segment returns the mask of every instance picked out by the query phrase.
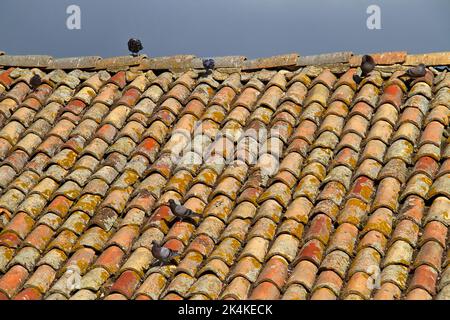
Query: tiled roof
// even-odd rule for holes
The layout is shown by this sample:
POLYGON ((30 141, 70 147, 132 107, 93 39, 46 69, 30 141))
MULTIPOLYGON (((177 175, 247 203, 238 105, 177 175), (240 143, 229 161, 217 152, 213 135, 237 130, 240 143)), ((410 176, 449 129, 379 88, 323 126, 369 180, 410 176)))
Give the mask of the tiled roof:
POLYGON ((204 76, 200 59, 190 55, 158 58, 136 57, 99 58, 93 57, 54 59, 48 56, 0 56, 0 299, 441 299, 450 299, 450 253, 447 235, 450 222, 450 73, 440 66, 450 66, 450 52, 410 56, 405 52, 373 54, 378 67, 358 85, 352 80, 362 56, 346 52, 305 57, 294 54, 251 60, 239 56, 216 58, 216 71, 204 76), (153 239, 180 253, 173 263, 161 266, 156 264, 151 252, 153 239), (203 216, 195 221, 176 220, 166 204, 172 198, 203 216), (402 75, 406 68, 423 62, 429 67, 426 76, 412 81, 402 75), (29 81, 35 72, 45 80, 35 91, 30 88, 29 81), (262 145, 255 146, 256 133, 267 133, 262 145), (182 152, 183 158, 174 158, 173 153, 182 152))

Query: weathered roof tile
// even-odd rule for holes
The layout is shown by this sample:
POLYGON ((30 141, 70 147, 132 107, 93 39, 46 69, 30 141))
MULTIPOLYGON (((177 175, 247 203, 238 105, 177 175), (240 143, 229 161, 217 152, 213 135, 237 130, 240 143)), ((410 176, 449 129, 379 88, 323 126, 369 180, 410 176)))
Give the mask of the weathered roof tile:
POLYGON ((424 56, 395 52, 372 54, 379 66, 357 86, 353 79, 360 57, 344 52, 305 57, 294 54, 251 60, 238 56, 215 58, 216 71, 205 76, 189 69, 203 69, 201 59, 190 55, 154 58, 125 56, 102 59, 95 57, 52 59, 44 57, 0 56, 0 65, 13 66, 0 74, 0 88, 6 96, 0 101, 0 209, 0 295, 14 299, 316 299, 446 298, 446 261, 441 264, 447 246, 449 187, 447 120, 448 79, 438 70, 414 81, 408 81, 402 72, 406 65, 446 63, 444 53, 424 56), (153 239, 180 254, 173 261, 161 267, 151 252, 153 239), (173 198, 200 216, 179 221, 166 203, 173 198), (370 271, 381 267, 381 288, 373 291, 366 285, 370 271), (33 93, 26 83, 34 71, 49 79, 33 93), (82 288, 71 290, 65 287, 69 273, 80 270, 82 288))

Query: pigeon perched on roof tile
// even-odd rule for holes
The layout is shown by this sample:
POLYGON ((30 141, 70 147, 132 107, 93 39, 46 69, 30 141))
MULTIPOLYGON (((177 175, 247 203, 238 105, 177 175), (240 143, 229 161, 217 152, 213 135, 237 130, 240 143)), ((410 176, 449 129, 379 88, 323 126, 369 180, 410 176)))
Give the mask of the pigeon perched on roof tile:
POLYGON ((425 76, 426 72, 426 66, 423 64, 419 64, 418 66, 412 67, 406 70, 406 75, 413 78, 417 78, 425 76))
POLYGON ((361 82, 363 78, 359 75, 355 73, 353 76, 353 80, 355 81, 356 84, 362 83, 361 82))
POLYGON ((152 242, 152 247, 151 251, 153 256, 158 260, 160 261, 160 267, 164 264, 168 263, 174 258, 179 255, 179 253, 175 251, 160 245, 158 243, 155 239, 152 242))
POLYGON ((203 59, 202 62, 203 66, 205 69, 205 75, 207 75, 211 74, 213 69, 214 69, 215 65, 215 63, 214 59, 208 58, 210 59, 203 59))
POLYGON ((140 40, 139 39, 131 38, 128 42, 128 48, 131 53, 132 56, 137 56, 139 51, 143 50, 143 46, 140 40))
POLYGON ((185 207, 176 203, 176 201, 170 198, 169 202, 169 206, 173 214, 177 217, 181 219, 182 222, 185 218, 191 219, 195 217, 201 217, 202 215, 198 213, 193 212, 192 210, 185 207))
POLYGON ((372 71, 373 71, 376 65, 374 59, 369 55, 364 55, 362 58, 361 68, 362 72, 362 76, 366 76, 372 71))
POLYGON ((361 73, 360 75, 356 74, 353 75, 353 79, 358 85, 362 80, 364 78, 372 71, 373 71, 376 65, 374 59, 369 55, 365 55, 362 57, 361 66, 360 64, 361 73))
POLYGON ((33 90, 35 90, 42 84, 42 80, 40 76, 37 74, 35 74, 30 80, 30 85, 33 90))
POLYGON ((210 70, 214 68, 215 67, 215 63, 214 59, 208 58, 210 59, 203 59, 202 64, 203 62, 203 66, 206 70, 210 70))

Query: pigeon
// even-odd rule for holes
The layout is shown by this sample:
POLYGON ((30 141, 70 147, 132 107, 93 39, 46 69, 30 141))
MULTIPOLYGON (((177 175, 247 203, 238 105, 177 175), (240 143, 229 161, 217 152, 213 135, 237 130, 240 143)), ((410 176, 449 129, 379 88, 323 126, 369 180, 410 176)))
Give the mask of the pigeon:
POLYGON ((367 76, 375 67, 375 62, 373 58, 369 55, 364 55, 362 58, 361 68, 362 72, 362 76, 367 76))
POLYGON ((425 76, 426 72, 426 66, 423 64, 419 64, 418 66, 407 69, 405 73, 410 77, 413 78, 417 78, 425 76))
POLYGON ((361 71, 361 75, 355 74, 354 73, 353 78, 356 83, 359 84, 365 76, 366 77, 375 67, 375 62, 373 58, 369 55, 364 55, 362 58, 361 66, 360 67, 361 71))
POLYGON ((439 66, 435 66, 432 68, 439 72, 442 72, 448 70, 446 71, 450 71, 450 67, 448 66, 443 65, 439 66))
POLYGON ((37 89, 42 83, 42 81, 41 77, 37 74, 35 74, 30 80, 30 84, 33 91, 37 89))
POLYGON ((132 56, 136 57, 139 54, 137 53, 143 49, 143 47, 141 42, 139 39, 131 38, 128 42, 128 48, 131 53, 132 56))
POLYGON ((158 243, 155 239, 152 242, 152 247, 151 251, 153 256, 158 260, 160 261, 160 267, 164 264, 168 263, 174 258, 179 255, 179 253, 175 251, 160 245, 158 243))
POLYGON ((215 63, 214 59, 204 59, 202 60, 203 66, 206 70, 206 74, 210 74, 214 68, 215 67, 215 63))
POLYGON ((354 80, 356 84, 360 84, 363 78, 357 74, 355 73, 353 76, 353 80, 354 80))
POLYGON ((169 206, 173 214, 177 217, 181 219, 181 221, 186 218, 191 219, 194 217, 201 217, 202 215, 198 213, 193 212, 192 210, 185 207, 176 203, 176 201, 170 198, 169 202, 169 206))

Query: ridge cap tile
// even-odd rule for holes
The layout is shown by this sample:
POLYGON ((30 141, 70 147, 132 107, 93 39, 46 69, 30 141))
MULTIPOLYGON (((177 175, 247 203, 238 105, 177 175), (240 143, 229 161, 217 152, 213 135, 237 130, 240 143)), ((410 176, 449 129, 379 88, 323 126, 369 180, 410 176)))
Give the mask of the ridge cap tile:
POLYGON ((299 54, 297 53, 289 53, 291 54, 277 55, 273 56, 254 59, 245 61, 242 67, 242 70, 267 69, 270 68, 289 67, 297 65, 297 61, 299 54))
POLYGON ((188 70, 192 68, 192 61, 195 57, 195 55, 190 55, 186 54, 184 55, 177 55, 169 56, 153 57, 146 59, 144 59, 140 65, 140 69, 164 70, 168 70, 181 71, 188 70))
POLYGON ((130 56, 118 56, 99 59, 95 64, 95 68, 96 70, 107 69, 116 69, 114 68, 133 66, 141 64, 143 60, 148 59, 148 58, 149 57, 140 55, 141 56, 136 57, 130 56))
POLYGON ((0 65, 6 66, 23 67, 47 67, 53 58, 48 55, 0 55, 0 65))
MULTIPOLYGON (((241 68, 247 59, 247 57, 243 56, 236 55, 234 56, 224 56, 212 57, 212 59, 214 59, 215 64, 215 68, 241 68)), ((192 60, 191 64, 192 68, 197 69, 203 69, 202 58, 197 57, 192 60)))
POLYGON ((344 52, 326 53, 314 55, 304 56, 299 56, 297 63, 298 66, 322 65, 342 63, 348 63, 354 53, 347 51, 344 52))
POLYGON ((82 56, 80 57, 74 57, 54 58, 50 60, 48 64, 47 69, 90 69, 95 68, 97 62, 103 59, 99 56, 82 56))
MULTIPOLYGON (((369 53, 370 57, 371 55, 375 61, 376 65, 394 65, 400 63, 404 63, 407 57, 407 52, 405 51, 390 51, 386 52, 369 53)), ((349 62, 352 67, 359 67, 361 63, 361 61, 362 55, 354 55, 350 60, 349 62)))
POLYGON ((412 66, 417 65, 421 63, 423 63, 428 66, 450 65, 450 51, 446 51, 448 52, 436 52, 417 54, 408 54, 404 63, 404 65, 408 66, 412 66))

